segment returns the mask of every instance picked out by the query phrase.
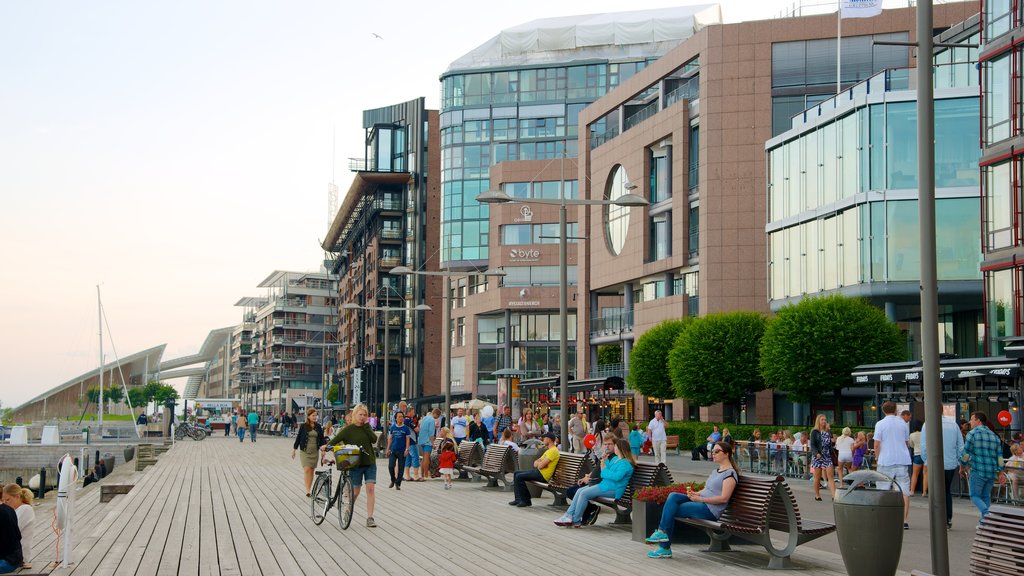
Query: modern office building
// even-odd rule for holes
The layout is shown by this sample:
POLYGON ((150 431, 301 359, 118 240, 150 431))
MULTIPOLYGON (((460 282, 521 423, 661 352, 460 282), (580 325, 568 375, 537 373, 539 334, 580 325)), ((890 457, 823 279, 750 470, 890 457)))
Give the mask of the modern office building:
MULTIPOLYGON (((583 110, 579 118, 580 198, 614 199, 634 184, 652 203, 644 209, 581 208, 577 219, 582 245, 578 258, 577 373, 591 374, 601 345, 620 344, 627 372, 632 345, 646 329, 667 318, 734 310, 769 311, 769 263, 765 225, 769 217, 764 144, 776 135, 792 129, 791 116, 836 94, 836 18, 834 14, 708 26, 583 110)), ((897 8, 874 18, 843 21, 841 81, 844 90, 886 69, 911 65, 908 48, 873 44, 880 40, 914 41, 915 10, 897 8)), ((770 391, 749 395, 739 414, 726 413, 723 406, 702 407, 698 413, 702 419, 720 420, 725 418, 768 423, 776 420, 775 398, 770 391)), ((935 6, 935 26, 943 29, 970 18, 977 10, 974 2, 935 6)), ((656 405, 663 403, 678 420, 699 415, 681 400, 650 399, 656 405)), ((647 417, 648 402, 637 398, 633 416, 647 417)), ((842 145, 837 136, 825 146, 842 145)), ((838 189, 828 191, 839 202, 838 189)))
MULTIPOLYGON (((578 116, 586 106, 628 80, 705 27, 722 22, 718 4, 544 19, 509 28, 453 62, 442 76, 441 142, 442 160, 441 267, 468 273, 468 278, 453 281, 451 335, 451 378, 453 391, 497 398, 495 370, 512 369, 525 379, 558 374, 558 208, 531 205, 492 207, 474 200, 480 193, 501 187, 513 197, 557 199, 563 189, 566 197, 577 198, 579 136, 583 131, 578 116), (489 290, 478 271, 501 266, 506 273, 501 290, 489 290)), ((576 286, 575 243, 569 247, 569 284, 576 286)), ((575 365, 575 320, 571 324, 569 366, 575 365)), ((575 319, 577 302, 573 298, 568 304, 575 319)), ((573 222, 569 237, 579 236, 573 222)))
POLYGON ((386 370, 389 400, 435 398, 441 393, 440 364, 442 296, 440 279, 414 275, 396 276, 389 271, 403 265, 413 270, 438 270, 439 253, 438 244, 440 146, 437 111, 427 110, 423 97, 415 100, 362 112, 366 145, 364 157, 351 161, 355 177, 322 243, 331 272, 338 277, 337 303, 392 310, 341 310, 336 357, 344 404, 362 401, 381 410, 386 370), (424 313, 411 310, 424 303, 433 309, 424 313))
POLYGON ((982 2, 981 67, 982 84, 981 157, 983 197, 982 208, 982 247, 984 258, 982 265, 985 292, 984 315, 986 354, 996 356, 1004 353, 1004 338, 1022 335, 1022 310, 1024 302, 1024 221, 1022 217, 1022 160, 1024 153, 1024 126, 1022 110, 1022 50, 1018 40, 1024 27, 1024 4, 1001 1, 986 0, 982 2))
MULTIPOLYGON (((266 289, 266 296, 259 307, 255 309, 250 343, 250 353, 255 359, 253 378, 256 409, 264 415, 303 410, 315 398, 322 398, 330 384, 330 375, 333 365, 329 351, 332 344, 337 342, 337 278, 328 272, 309 273, 282 271, 274 271, 257 286, 266 289)), ((237 327, 230 327, 232 334, 237 327)))

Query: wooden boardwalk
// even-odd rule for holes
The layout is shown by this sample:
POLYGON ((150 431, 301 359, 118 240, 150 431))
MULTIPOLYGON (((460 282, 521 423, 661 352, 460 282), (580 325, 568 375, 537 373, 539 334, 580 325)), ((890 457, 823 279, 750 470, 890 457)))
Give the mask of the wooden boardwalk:
MULTIPOLYGON (((61 575, 177 575, 222 574, 230 576, 331 574, 360 575, 456 574, 469 572, 476 576, 549 573, 660 574, 730 575, 735 574, 846 574, 838 554, 801 546, 793 557, 797 571, 766 571, 767 554, 759 547, 741 546, 729 554, 709 554, 700 546, 675 545, 673 560, 650 560, 644 555, 651 548, 631 541, 628 530, 607 524, 612 516, 604 513, 596 526, 578 530, 558 528, 551 523, 562 512, 550 506, 550 496, 535 499, 533 508, 509 508, 510 493, 484 488, 483 483, 458 482, 452 491, 443 491, 440 481, 404 484, 401 491, 387 490, 387 472, 382 462, 378 471, 377 528, 365 528, 365 501, 360 496, 351 528, 340 531, 334 510, 320 527, 310 521, 298 462, 289 459, 291 440, 261 436, 256 443, 213 437, 201 442, 180 442, 144 472, 114 471, 119 477, 104 481, 136 484, 130 492, 102 505, 95 485, 80 491, 75 499, 74 566, 52 572, 61 575), (540 556, 557 558, 562 568, 541 566, 540 556)), ((57 554, 51 528, 53 496, 37 508, 37 538, 31 554, 36 572, 51 572, 47 565, 57 554)))

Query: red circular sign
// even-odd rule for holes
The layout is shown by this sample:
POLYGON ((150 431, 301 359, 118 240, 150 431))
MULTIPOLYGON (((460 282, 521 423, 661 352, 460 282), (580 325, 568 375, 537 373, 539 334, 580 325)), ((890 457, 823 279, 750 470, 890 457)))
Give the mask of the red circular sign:
POLYGON ((1001 425, 1006 426, 1010 425, 1012 420, 1012 416, 1010 412, 1006 410, 998 412, 997 419, 1001 425))
POLYGON ((583 442, 584 446, 588 449, 592 449, 596 444, 596 436, 593 434, 588 434, 584 436, 583 442))

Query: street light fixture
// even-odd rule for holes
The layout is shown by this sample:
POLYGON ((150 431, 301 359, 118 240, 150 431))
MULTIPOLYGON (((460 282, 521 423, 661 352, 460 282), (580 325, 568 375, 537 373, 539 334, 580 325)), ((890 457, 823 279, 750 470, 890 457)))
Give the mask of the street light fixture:
MULTIPOLYGON (((561 417, 560 440, 563 447, 568 446, 568 385, 566 360, 568 351, 567 333, 568 328, 567 291, 568 280, 567 251, 567 206, 609 206, 636 207, 649 205, 649 201, 641 196, 629 192, 612 200, 586 199, 582 198, 572 199, 565 198, 563 178, 559 199, 531 198, 514 198, 501 190, 486 191, 475 198, 480 203, 502 203, 517 202, 559 206, 559 270, 560 274, 559 291, 559 305, 560 335, 559 340, 560 374, 559 397, 561 417)), ((637 185, 627 182, 623 186, 628 190, 637 190, 637 185)))
MULTIPOLYGON (((391 312, 404 312, 406 308, 383 306, 384 307, 372 306, 363 306, 350 302, 343 305, 342 309, 353 311, 355 310, 376 311, 380 311, 385 313, 385 320, 384 325, 385 329, 384 340, 384 368, 383 391, 384 407, 382 414, 383 422, 390 423, 389 404, 388 398, 389 386, 389 366, 390 362, 389 347, 389 333, 390 321, 389 316, 391 312)), ((431 307, 423 303, 412 308, 412 312, 423 311, 430 311, 431 307)))
MULTIPOLYGON (((444 383, 445 398, 444 403, 444 412, 447 418, 451 405, 451 345, 449 334, 449 328, 451 308, 450 295, 450 279, 455 278, 461 278, 470 275, 465 272, 435 271, 415 270, 405 266, 397 266, 390 270, 390 274, 397 275, 416 275, 445 277, 442 299, 443 306, 442 317, 443 332, 445 336, 442 345, 442 364, 445 370, 444 383)), ((486 277, 505 277, 506 271, 499 269, 494 270, 487 270, 480 274, 486 277)))

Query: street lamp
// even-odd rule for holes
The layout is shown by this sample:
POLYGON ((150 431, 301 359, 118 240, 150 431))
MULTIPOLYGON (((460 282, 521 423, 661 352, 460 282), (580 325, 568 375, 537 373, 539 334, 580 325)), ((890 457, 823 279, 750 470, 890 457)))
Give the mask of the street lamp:
MULTIPOLYGON (((567 340, 568 324, 567 295, 568 274, 567 257, 567 206, 608 206, 613 205, 625 207, 645 206, 649 204, 647 199, 632 193, 622 195, 613 200, 579 199, 565 199, 563 178, 559 199, 531 198, 513 198, 503 191, 487 191, 477 196, 476 201, 483 203, 507 203, 511 202, 530 203, 559 206, 559 268, 560 275, 559 290, 559 308, 560 330, 559 348, 560 356, 560 376, 559 397, 561 417, 560 440, 563 447, 568 446, 568 395, 567 362, 568 344, 567 340)), ((628 182, 623 186, 630 191, 638 187, 634 184, 628 182)))
MULTIPOLYGON (((388 394, 389 390, 389 363, 390 359, 389 350, 389 333, 390 321, 389 317, 391 312, 402 312, 406 309, 399 307, 379 306, 362 306, 350 302, 343 305, 341 309, 350 310, 380 311, 385 313, 384 356, 384 369, 383 390, 384 408, 382 412, 383 423, 390 423, 388 394)), ((423 304, 413 307, 411 311, 427 311, 432 310, 430 306, 423 304)))
MULTIPOLYGON (((398 266, 390 270, 390 274, 399 275, 415 275, 444 277, 444 288, 442 296, 443 307, 442 316, 443 332, 445 336, 442 343, 442 364, 445 370, 444 383, 445 398, 444 403, 444 414, 447 416, 451 407, 451 345, 449 332, 451 302, 450 301, 450 279, 465 277, 469 274, 462 272, 436 271, 413 270, 405 266, 398 266)), ((481 272, 484 277, 503 277, 507 274, 502 270, 498 269, 481 272)))

